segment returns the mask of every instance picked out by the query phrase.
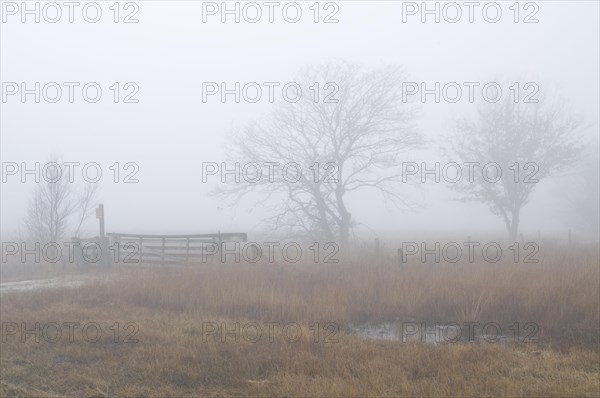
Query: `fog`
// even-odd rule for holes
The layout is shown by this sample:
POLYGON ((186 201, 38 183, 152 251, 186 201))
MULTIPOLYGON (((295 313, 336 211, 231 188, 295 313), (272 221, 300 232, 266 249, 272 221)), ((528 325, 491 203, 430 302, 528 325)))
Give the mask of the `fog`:
MULTIPOLYGON (((0 36, 3 94, 0 117, 2 162, 25 163, 31 168, 57 154, 64 162, 99 163, 103 172, 97 198, 106 208, 106 232, 155 233, 247 232, 252 235, 264 232, 264 218, 271 215, 269 201, 255 207, 261 196, 248 196, 233 208, 209 193, 221 185, 217 177, 202 182, 203 162, 221 163, 230 159, 231 136, 252 123, 265 121, 285 101, 277 94, 272 104, 264 97, 256 103, 229 100, 222 104, 217 94, 203 101, 203 82, 226 82, 229 88, 251 82, 292 82, 301 68, 346 62, 361 64, 365 70, 388 65, 401 66, 409 81, 433 88, 436 82, 477 82, 482 86, 489 82, 536 82, 542 95, 567 102, 571 113, 583 121, 580 131, 588 149, 598 147, 599 117, 599 6, 597 2, 539 2, 538 23, 515 23, 508 3, 502 3, 503 16, 498 23, 487 23, 476 10, 472 24, 465 14, 458 23, 428 21, 422 24, 419 13, 402 22, 402 2, 376 1, 338 1, 337 23, 313 23, 308 3, 303 3, 304 17, 297 23, 288 23, 275 11, 275 23, 269 23, 265 14, 259 23, 229 20, 221 24, 220 15, 207 15, 203 23, 203 3, 147 1, 138 3, 137 23, 113 23, 109 3, 102 3, 103 17, 98 23, 87 23, 76 11, 74 24, 67 21, 65 14, 60 22, 20 23, 20 14, 9 15, 4 8, 0 36), (90 104, 76 94, 73 104, 66 99, 66 88, 59 102, 35 101, 34 96, 6 95, 6 82, 27 83, 28 88, 52 82, 97 82, 103 89, 102 100, 90 104), (119 162, 120 180, 132 170, 122 168, 127 163, 136 163, 138 183, 113 182, 112 164, 119 162), (130 82, 137 84, 136 103, 122 103, 132 89, 123 86, 130 82), (114 103, 111 87, 116 81, 121 85, 119 103, 114 103)), ((371 189, 350 193, 347 200, 355 235, 370 237, 398 233, 426 232, 447 233, 504 232, 504 222, 481 203, 456 201, 457 194, 444 183, 400 184, 401 194, 420 206, 411 209, 393 204, 371 189)), ((527 234, 554 234, 566 237, 567 229, 583 229, 565 206, 566 191, 573 192, 573 181, 585 175, 575 163, 570 171, 541 180, 522 211, 520 231, 527 234)), ((406 154, 406 162, 448 162, 440 149, 458 117, 473 117, 479 96, 470 104, 465 95, 456 104, 427 97, 424 104, 416 94, 413 103, 420 112, 414 123, 427 141, 423 148, 406 154)), ((3 180, 1 197, 2 235, 24 234, 23 223, 35 185, 30 175, 24 184, 19 173, 3 180)), ((84 227, 88 235, 98 234, 95 218, 88 219, 84 227)), ((334 9, 321 9, 321 20, 334 9)), ((120 19, 132 11, 122 9, 120 19)), ((521 9, 521 20, 530 11, 521 9)), ((598 187, 598 180, 586 182, 598 187)))
POLYGON ((0 1, 0 396, 300 396, 304 397, 391 396, 598 396, 600 344, 600 230, 600 2, 592 1, 411 2, 407 1, 206 1, 182 0, 0 1))

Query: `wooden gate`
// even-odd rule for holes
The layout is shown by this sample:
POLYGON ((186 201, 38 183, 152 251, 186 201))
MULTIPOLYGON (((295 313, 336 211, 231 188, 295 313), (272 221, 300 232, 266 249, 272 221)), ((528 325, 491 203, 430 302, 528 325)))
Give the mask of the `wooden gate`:
POLYGON ((124 264, 174 264, 203 263, 211 260, 216 255, 223 242, 247 242, 247 233, 228 233, 181 235, 150 235, 115 233, 109 233, 110 245, 114 254, 114 262, 124 264))

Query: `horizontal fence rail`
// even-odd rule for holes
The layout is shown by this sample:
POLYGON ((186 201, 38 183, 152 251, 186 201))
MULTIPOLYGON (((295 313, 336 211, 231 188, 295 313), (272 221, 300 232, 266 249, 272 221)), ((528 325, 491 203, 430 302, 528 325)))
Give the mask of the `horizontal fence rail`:
POLYGON ((110 243, 115 252, 115 262, 119 263, 130 264, 142 263, 167 265, 172 264, 183 264, 204 262, 216 255, 223 242, 247 242, 247 233, 239 233, 196 234, 188 235, 155 235, 141 234, 109 233, 110 243))

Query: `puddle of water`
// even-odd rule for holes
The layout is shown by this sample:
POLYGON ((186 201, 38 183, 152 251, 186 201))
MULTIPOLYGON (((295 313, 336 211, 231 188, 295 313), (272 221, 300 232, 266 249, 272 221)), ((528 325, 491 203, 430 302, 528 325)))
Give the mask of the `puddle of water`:
POLYGON ((414 322, 409 322, 403 323, 399 322, 397 323, 389 323, 353 325, 349 325, 350 329, 357 335, 372 340, 383 340, 396 341, 405 343, 410 342, 421 342, 435 345, 461 342, 468 343, 510 343, 511 337, 504 336, 482 335, 472 335, 470 339, 468 330, 457 325, 425 325, 424 329, 420 323, 414 322))
POLYGON ((398 325, 390 323, 376 324, 367 324, 360 325, 349 325, 350 329, 356 334, 360 336, 364 337, 368 339, 379 340, 384 340, 401 341, 402 339, 401 331, 398 325))

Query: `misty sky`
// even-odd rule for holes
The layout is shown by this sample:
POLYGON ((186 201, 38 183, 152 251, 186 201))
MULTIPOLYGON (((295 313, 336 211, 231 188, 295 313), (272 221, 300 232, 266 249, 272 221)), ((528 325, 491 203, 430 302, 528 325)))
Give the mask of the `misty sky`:
MULTIPOLYGON (((95 104, 86 103, 79 95, 73 103, 20 102, 17 95, 1 105, 1 162, 43 162, 53 153, 60 154, 65 162, 98 162, 107 174, 102 178, 99 196, 106 208, 107 232, 176 233, 230 231, 259 231, 264 210, 248 211, 251 201, 235 209, 223 208, 217 199, 207 195, 216 184, 202 184, 202 162, 223 162, 229 133, 255 120, 263 120, 281 102, 238 103, 202 102, 202 82, 290 82, 302 66, 347 60, 374 67, 387 64, 403 65, 412 82, 490 82, 497 78, 538 82, 542 92, 561 95, 586 122, 588 139, 597 146, 599 119, 599 3, 594 1, 540 1, 537 24, 513 23, 508 2, 501 2, 505 14, 498 24, 485 23, 476 10, 476 23, 469 23, 464 15, 460 23, 421 23, 417 15, 402 23, 402 3, 387 1, 339 1, 338 24, 315 24, 308 13, 298 24, 286 23, 276 11, 276 23, 221 23, 217 15, 202 23, 202 2, 176 1, 140 1, 137 24, 112 23, 110 13, 94 25, 77 18, 76 23, 21 23, 18 16, 10 16, 0 27, 1 82, 98 82, 103 89, 103 99, 95 104), (113 183, 108 172, 113 162, 139 164, 138 184, 113 183), (113 103, 109 87, 115 82, 138 84, 137 103, 113 103)), ((350 211, 368 234, 391 230, 449 230, 478 228, 503 232, 502 220, 492 215, 485 206, 448 201, 454 194, 442 185, 429 184, 419 191, 407 186, 402 188, 414 199, 428 205, 418 212, 405 212, 383 204, 381 197, 368 191, 352 197, 350 211)), ((423 104, 418 126, 433 143, 412 160, 443 160, 436 145, 448 133, 453 118, 472 112, 473 105, 464 100, 457 103, 423 104)), ((24 217, 34 184, 23 184, 14 176, 2 185, 2 233, 15 233, 24 217)), ((523 231, 559 230, 565 226, 548 212, 554 209, 551 184, 542 183, 522 215, 523 231)), ((94 219, 87 228, 96 235, 94 219)), ((112 2, 101 2, 105 13, 112 2)))

